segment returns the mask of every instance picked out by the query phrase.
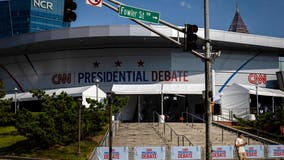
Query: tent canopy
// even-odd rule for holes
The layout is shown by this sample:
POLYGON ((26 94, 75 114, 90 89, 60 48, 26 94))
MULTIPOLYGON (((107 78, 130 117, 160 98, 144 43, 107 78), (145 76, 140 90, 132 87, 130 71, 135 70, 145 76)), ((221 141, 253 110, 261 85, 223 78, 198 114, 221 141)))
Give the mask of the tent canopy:
MULTIPOLYGON (((97 85, 95 85, 91 86, 76 87, 68 88, 60 88, 56 89, 44 90, 46 94, 51 95, 55 94, 55 96, 61 94, 62 92, 66 92, 69 95, 73 97, 82 97, 83 101, 82 103, 83 105, 87 105, 86 98, 89 98, 94 99, 98 98, 98 100, 105 98, 106 98, 106 93, 104 92, 100 89, 95 86, 97 85), (96 94, 98 91, 98 97, 96 94)), ((14 102, 15 100, 15 96, 18 101, 30 101, 37 100, 37 98, 33 97, 31 93, 29 92, 23 92, 25 93, 10 94, 4 95, 6 96, 2 99, 8 99, 12 98, 14 102)))
MULTIPOLYGON (((235 114, 238 117, 245 118, 249 118, 250 114, 250 112, 251 100, 250 95, 256 95, 256 89, 257 87, 253 85, 246 85, 234 83, 223 91, 222 95, 220 100, 222 109, 221 111, 222 113, 222 117, 229 119, 230 117, 230 113, 231 115, 235 114)), ((258 87, 257 91, 257 95, 261 96, 278 97, 284 97, 284 92, 280 90, 260 87, 258 87)))
MULTIPOLYGON (((258 86, 257 93, 258 95, 263 96, 279 97, 284 97, 284 92, 280 90, 267 88, 259 87, 258 86)), ((251 94, 256 95, 256 86, 251 85, 235 84, 247 90, 248 93, 251 94)))
POLYGON ((205 90, 205 88, 204 84, 181 84, 183 83, 177 84, 169 83, 165 83, 163 84, 114 84, 112 88, 112 92, 116 93, 114 94, 125 95, 132 95, 151 94, 197 94, 201 95, 203 90, 205 90))

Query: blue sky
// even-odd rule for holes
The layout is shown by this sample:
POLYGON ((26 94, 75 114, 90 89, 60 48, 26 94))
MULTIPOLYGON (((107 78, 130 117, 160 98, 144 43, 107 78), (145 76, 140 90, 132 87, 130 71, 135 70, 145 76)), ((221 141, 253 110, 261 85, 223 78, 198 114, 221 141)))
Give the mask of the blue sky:
MULTIPOLYGON (((276 37, 284 38, 284 0, 238 0, 239 10, 242 17, 250 33, 252 34, 276 37)), ((203 4, 204 0, 118 0, 122 3, 137 7, 159 12, 162 19, 176 25, 182 26, 186 23, 195 24, 202 28, 204 27, 203 4)), ((94 7, 85 4, 85 0, 76 0, 78 6, 76 11, 77 15, 77 20, 72 23, 72 27, 79 26, 109 25, 123 25, 134 24, 133 22, 125 18, 120 17, 112 10, 104 6, 102 8, 94 7)), ((236 0, 209 0, 210 4, 210 29, 228 30, 229 27, 233 19, 236 9, 236 0)))

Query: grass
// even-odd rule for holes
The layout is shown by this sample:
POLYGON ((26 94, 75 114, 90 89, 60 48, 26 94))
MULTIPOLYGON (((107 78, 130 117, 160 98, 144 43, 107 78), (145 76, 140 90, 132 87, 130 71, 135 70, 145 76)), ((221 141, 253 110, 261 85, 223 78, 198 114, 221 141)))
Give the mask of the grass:
POLYGON ((12 126, 7 126, 9 127, 0 127, 0 148, 2 148, 10 146, 17 143, 18 142, 25 140, 26 140, 26 137, 22 136, 18 134, 16 128, 12 126))
POLYGON ((81 153, 79 157, 77 154, 77 149, 78 143, 71 144, 67 146, 60 145, 56 145, 48 149, 44 150, 37 146, 33 144, 31 144, 29 140, 25 137, 18 134, 16 129, 14 127, 10 126, 8 127, 0 127, 0 155, 13 156, 27 157, 40 158, 54 159, 67 160, 87 160, 90 155, 95 147, 96 147, 103 136, 105 131, 103 131, 97 136, 84 140, 81 141, 80 145, 80 149, 81 153))

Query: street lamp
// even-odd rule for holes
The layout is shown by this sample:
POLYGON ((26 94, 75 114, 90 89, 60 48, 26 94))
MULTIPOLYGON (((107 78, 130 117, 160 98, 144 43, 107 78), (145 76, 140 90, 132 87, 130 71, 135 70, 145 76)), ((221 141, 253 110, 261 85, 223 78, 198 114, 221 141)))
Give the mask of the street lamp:
POLYGON ((110 93, 107 93, 107 104, 109 108, 109 160, 112 160, 112 139, 113 135, 112 130, 112 112, 113 96, 114 96, 112 92, 108 92, 110 93))
POLYGON ((258 93, 258 82, 256 82, 256 87, 255 85, 256 89, 256 105, 257 111, 257 115, 259 115, 259 106, 258 93))
POLYGON ((97 79, 95 80, 96 88, 96 99, 98 102, 98 91, 99 83, 100 83, 99 79, 97 79))
POLYGON ((15 107, 15 115, 17 111, 17 94, 18 88, 14 88, 15 94, 15 101, 14 99, 15 107))

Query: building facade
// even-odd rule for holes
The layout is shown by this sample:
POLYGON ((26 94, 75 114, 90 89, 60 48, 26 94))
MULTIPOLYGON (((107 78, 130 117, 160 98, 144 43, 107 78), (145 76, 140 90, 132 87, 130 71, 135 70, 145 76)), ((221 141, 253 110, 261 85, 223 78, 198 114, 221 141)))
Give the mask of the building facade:
POLYGON ((71 26, 69 22, 63 22, 64 1, 62 0, 8 0, 6 1, 0 1, 1 14, 0 19, 1 19, 0 24, 0 38, 6 37, 13 36, 25 33, 41 31, 46 30, 51 30, 59 28, 71 26))
MULTIPOLYGON (((87 27, 67 28, 44 32, 38 32, 28 35, 0 40, 0 78, 5 84, 7 92, 13 94, 16 86, 22 92, 27 92, 31 89, 67 88, 94 85, 98 82, 99 88, 106 92, 111 91, 114 85, 134 85, 128 89, 129 102, 122 114, 123 120, 130 121, 137 118, 143 121, 151 120, 153 111, 161 112, 161 91, 163 91, 163 113, 169 115, 170 120, 177 120, 182 112, 188 111, 202 116, 205 112, 202 96, 205 81, 203 61, 189 52, 185 52, 180 48, 153 33, 138 26, 97 26, 93 27, 87 27), (157 91, 153 90, 158 85, 164 86, 157 91), (150 89, 144 90, 148 85, 154 85, 150 89), (138 102, 142 105, 137 106, 138 102)), ((213 96, 217 97, 228 87, 234 83, 269 88, 278 88, 277 72, 281 71, 283 64, 284 46, 284 40, 280 38, 269 37, 215 30, 210 30, 213 50, 221 50, 221 56, 212 59, 213 96)), ((174 30, 159 26, 152 27, 172 37, 183 37, 182 33, 178 33, 174 30)), ((198 39, 198 50, 202 52, 202 39, 198 39)), ((197 33, 199 37, 203 38, 203 30, 201 27, 197 33)))

